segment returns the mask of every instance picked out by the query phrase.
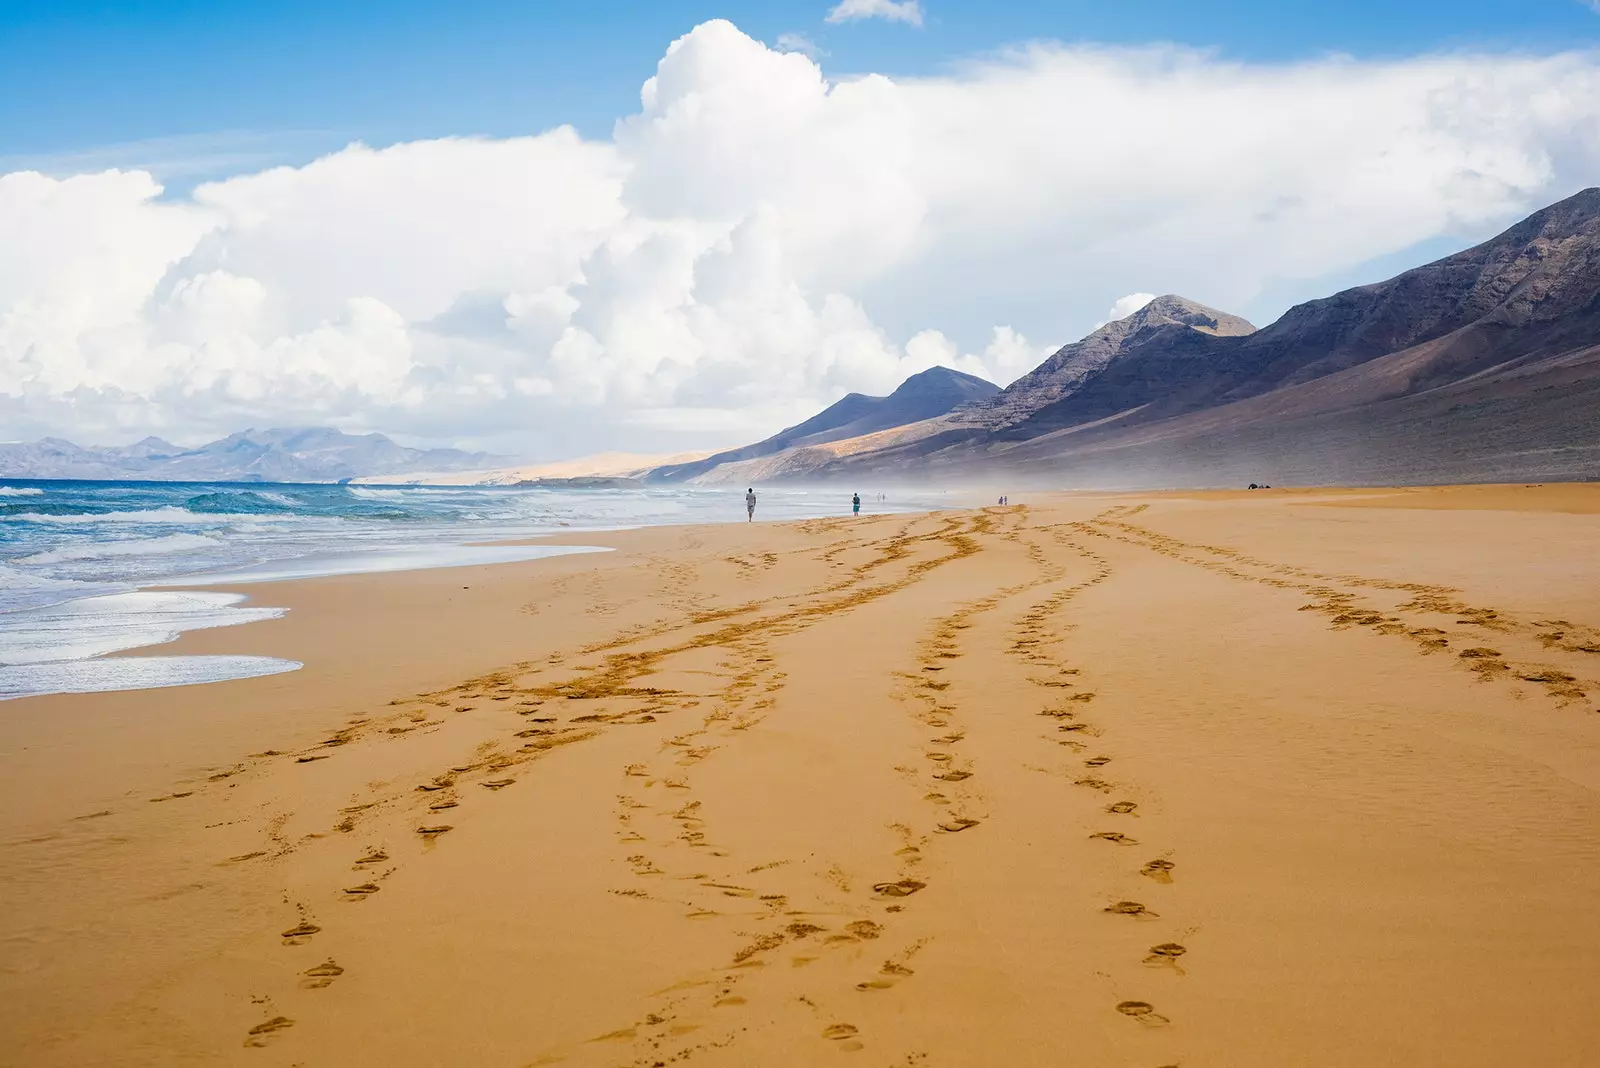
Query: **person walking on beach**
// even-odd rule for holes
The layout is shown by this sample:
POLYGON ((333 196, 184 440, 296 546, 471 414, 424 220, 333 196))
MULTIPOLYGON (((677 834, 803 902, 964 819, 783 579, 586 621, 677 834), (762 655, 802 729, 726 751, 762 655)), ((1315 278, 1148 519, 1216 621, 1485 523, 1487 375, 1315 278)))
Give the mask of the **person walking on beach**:
POLYGON ((853 515, 859 516, 861 505, 861 499, 858 493, 854 494, 852 503, 853 507, 853 515))
POLYGON ((753 487, 747 489, 745 501, 747 508, 747 522, 753 522, 753 516, 756 506, 756 495, 754 494, 753 487))

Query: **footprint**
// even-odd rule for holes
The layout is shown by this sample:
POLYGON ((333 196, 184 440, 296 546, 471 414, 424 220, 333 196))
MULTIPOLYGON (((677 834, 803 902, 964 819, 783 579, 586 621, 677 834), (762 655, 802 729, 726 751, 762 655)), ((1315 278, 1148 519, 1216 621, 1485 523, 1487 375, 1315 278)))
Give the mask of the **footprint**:
POLYGON ((1188 951, 1182 944, 1168 942, 1150 947, 1150 955, 1143 961, 1147 964, 1164 964, 1174 962, 1188 951))
POLYGON ((343 893, 357 897, 365 897, 380 891, 381 887, 374 883, 366 883, 353 887, 348 887, 343 889, 343 893))
POLYGON ((448 832, 453 829, 453 825, 436 825, 434 826, 421 826, 417 828, 417 833, 427 838, 431 838, 448 832))
POLYGON ((959 782, 971 777, 973 773, 964 770, 956 769, 951 769, 935 775, 934 778, 942 781, 953 782, 959 782))
POLYGON ((428 806, 431 811, 438 811, 447 810, 451 808, 458 807, 459 802, 451 799, 445 799, 433 803, 428 806))
POLYGON ((307 921, 303 921, 295 926, 282 932, 281 936, 285 945, 299 945, 310 939, 314 935, 320 932, 320 927, 307 921))
POLYGON ((354 864, 361 865, 385 861, 389 859, 388 853, 380 849, 371 852, 358 859, 354 864))
POLYGON ((308 989, 320 989, 331 985, 334 979, 343 974, 344 969, 331 958, 323 963, 303 972, 304 979, 300 985, 308 989))
POLYGON ((833 1040, 843 1040, 853 1038, 859 1034, 859 1030, 856 1026, 846 1023, 838 1023, 826 1027, 821 1034, 824 1039, 833 1040))
POLYGON ((857 938, 870 941, 880 937, 882 932, 882 926, 870 920, 859 920, 847 924, 845 929, 857 938))
POLYGON ((267 1040, 272 1034, 294 1025, 294 1021, 284 1016, 277 1016, 251 1028, 245 1041, 245 1046, 258 1048, 265 1045, 267 1040))
POLYGON ((926 884, 912 879, 904 879, 894 882, 883 882, 874 885, 872 889, 878 894, 888 897, 907 897, 925 888, 926 884))
POLYGON ((1138 844, 1136 840, 1120 832, 1097 832, 1088 836, 1092 839, 1098 839, 1110 841, 1122 845, 1134 845, 1138 844))
POLYGON ((1162 859, 1156 859, 1149 862, 1141 869, 1140 873, 1162 883, 1171 883, 1173 879, 1172 873, 1175 866, 1173 862, 1162 859))
POLYGON ((1107 812, 1117 814, 1130 814, 1138 807, 1136 803, 1129 801, 1119 801, 1107 807, 1107 812))
POLYGON ((1100 767, 1110 762, 1111 758, 1106 756, 1096 756, 1098 757, 1089 758, 1084 761, 1084 764, 1089 767, 1100 767))
POLYGON ((1124 1001, 1117 1004, 1116 1010, 1120 1013, 1136 1019, 1145 1024, 1159 1026, 1170 1022, 1167 1018, 1155 1012, 1151 1004, 1141 1001, 1124 1001))
POLYGON ((1160 915, 1149 910, 1141 903, 1123 900, 1106 907, 1103 911, 1110 913, 1123 915, 1156 917, 1160 915))
POLYGON ((980 820, 962 817, 938 824, 938 830, 945 833, 957 833, 978 825, 980 820))

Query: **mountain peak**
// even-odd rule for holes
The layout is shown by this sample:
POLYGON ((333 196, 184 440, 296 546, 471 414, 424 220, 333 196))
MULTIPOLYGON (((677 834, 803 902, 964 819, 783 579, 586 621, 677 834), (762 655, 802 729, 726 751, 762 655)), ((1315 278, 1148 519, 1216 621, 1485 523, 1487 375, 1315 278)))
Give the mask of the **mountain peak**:
POLYGON ((926 395, 934 392, 945 393, 955 392, 965 394, 974 399, 999 392, 999 387, 983 378, 940 365, 909 376, 890 395, 890 399, 905 399, 910 397, 926 395))
POLYGON ((1178 295, 1168 294, 1156 298, 1131 315, 1117 322, 1129 324, 1132 329, 1169 325, 1181 325, 1217 336, 1242 336, 1255 332, 1255 326, 1243 318, 1226 313, 1178 295))

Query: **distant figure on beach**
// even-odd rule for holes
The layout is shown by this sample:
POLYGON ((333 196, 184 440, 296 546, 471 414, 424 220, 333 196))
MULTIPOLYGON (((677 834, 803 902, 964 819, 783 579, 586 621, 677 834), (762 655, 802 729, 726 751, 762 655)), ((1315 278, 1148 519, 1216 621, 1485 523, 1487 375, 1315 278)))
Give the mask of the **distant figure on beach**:
POLYGON ((753 522, 753 516, 756 506, 756 495, 754 494, 753 487, 747 488, 747 492, 745 500, 747 508, 747 522, 753 522))
POLYGON ((854 515, 859 516, 861 505, 861 499, 859 493, 853 494, 852 506, 854 515))

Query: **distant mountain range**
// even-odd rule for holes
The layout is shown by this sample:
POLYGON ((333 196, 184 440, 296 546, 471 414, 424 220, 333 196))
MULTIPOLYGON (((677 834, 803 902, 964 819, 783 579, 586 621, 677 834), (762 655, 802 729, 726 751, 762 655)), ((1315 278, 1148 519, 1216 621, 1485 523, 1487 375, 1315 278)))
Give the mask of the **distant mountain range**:
MULTIPOLYGON (((1589 189, 1533 215, 1489 242, 1390 279, 1297 306, 1264 329, 1181 297, 1168 295, 1060 350, 1032 372, 993 395, 917 421, 800 440, 773 439, 692 465, 696 481, 827 480, 864 484, 898 480, 1096 487, 1500 481, 1600 478, 1600 189, 1589 189)), ((663 468, 650 477, 677 478, 682 468, 663 468)))
POLYGON ((56 437, 22 444, 0 444, 0 477, 51 479, 193 481, 334 482, 365 476, 397 475, 420 470, 443 471, 483 468, 506 462, 506 458, 451 449, 418 450, 400 446, 382 434, 350 435, 328 428, 247 430, 196 448, 187 448, 153 437, 125 447, 82 447, 56 437))
POLYGON ((648 474, 651 482, 682 482, 696 479, 720 468, 733 469, 731 465, 783 453, 791 453, 841 440, 852 439, 936 417, 968 404, 995 396, 1001 388, 981 378, 943 367, 936 367, 909 377, 888 397, 875 397, 853 392, 807 420, 755 444, 716 454, 694 462, 657 467, 648 474))
MULTIPOLYGON (((1485 243, 1390 279, 1296 306, 1266 328, 1172 294, 1063 348, 1006 388, 943 367, 914 375, 886 398, 850 394, 812 418, 752 445, 637 473, 656 484, 803 480, 875 484, 921 482, 1093 487, 1441 482, 1600 479, 1600 189, 1591 188, 1543 210, 1485 243)), ((410 450, 379 434, 352 436, 324 428, 246 431, 191 450, 154 438, 119 448, 83 448, 59 439, 0 446, 0 477, 328 482, 386 477, 502 482, 530 477, 503 458, 448 449, 410 450)), ((617 475, 569 464, 563 475, 617 475)))

